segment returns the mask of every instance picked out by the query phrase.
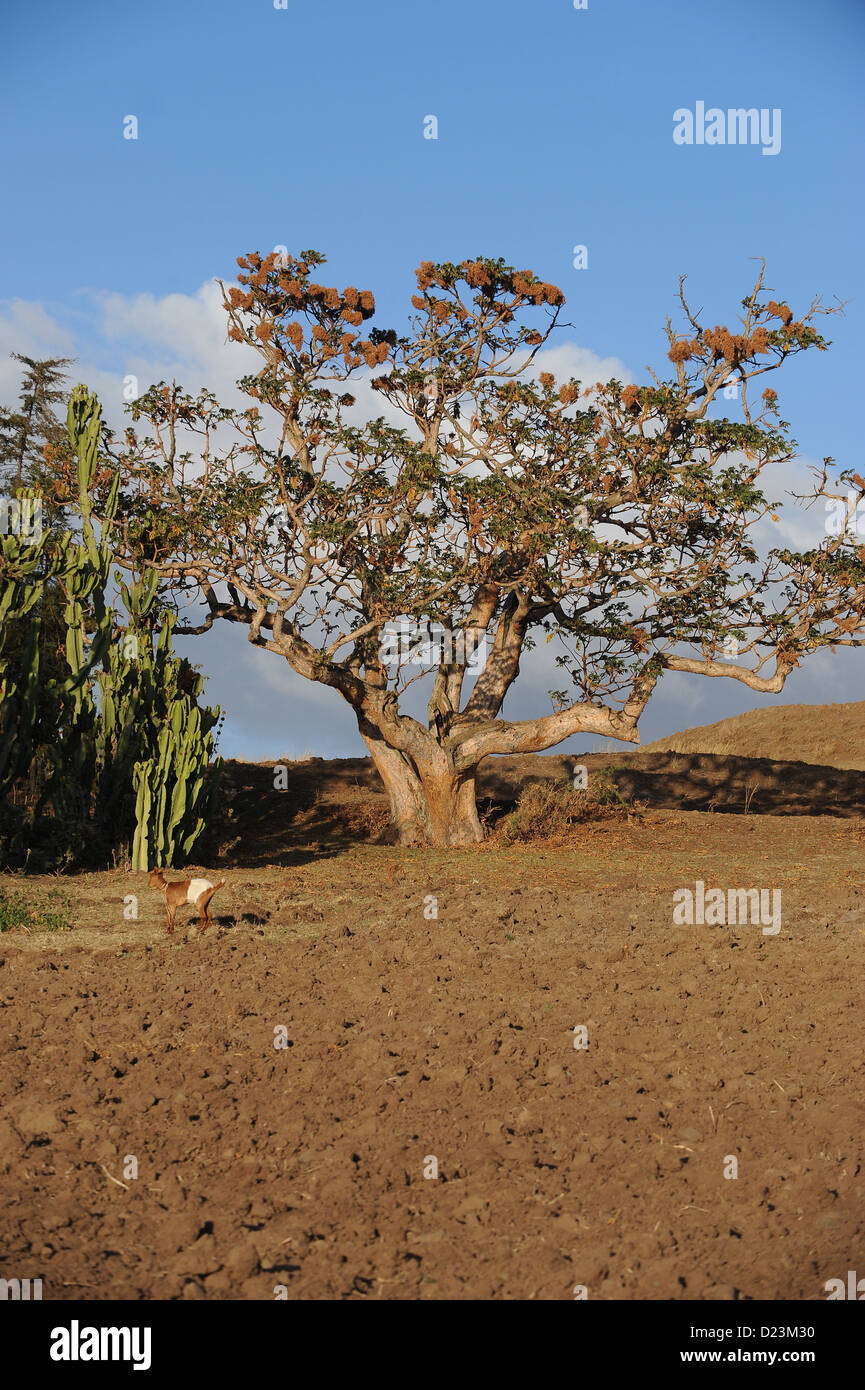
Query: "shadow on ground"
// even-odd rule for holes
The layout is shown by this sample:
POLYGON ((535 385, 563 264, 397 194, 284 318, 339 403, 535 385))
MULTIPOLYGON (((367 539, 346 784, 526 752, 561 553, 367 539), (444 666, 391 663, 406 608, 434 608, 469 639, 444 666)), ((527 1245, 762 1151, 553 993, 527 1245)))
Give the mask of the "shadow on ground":
MULTIPOLYGON (((492 827, 514 806, 523 788, 539 781, 572 779, 576 766, 585 765, 589 779, 603 771, 625 800, 640 802, 650 809, 713 812, 726 815, 829 816, 852 818, 865 817, 865 773, 803 763, 700 754, 619 752, 565 756, 528 755, 491 759, 482 766, 477 788, 480 813, 492 827)), ((360 842, 377 841, 388 823, 388 802, 371 759, 312 760, 283 764, 226 763, 218 865, 250 868, 267 864, 293 868, 347 851, 360 842)))

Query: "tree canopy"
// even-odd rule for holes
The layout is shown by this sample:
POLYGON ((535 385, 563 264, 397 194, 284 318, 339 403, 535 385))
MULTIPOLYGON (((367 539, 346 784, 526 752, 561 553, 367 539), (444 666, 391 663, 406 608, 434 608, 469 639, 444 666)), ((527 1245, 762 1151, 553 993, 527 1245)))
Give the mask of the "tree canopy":
MULTIPOLYGON (((848 529, 801 555, 782 547, 759 554, 754 530, 781 505, 761 489, 766 468, 793 461, 797 450, 773 389, 760 380, 803 352, 828 348, 817 324, 828 311, 817 299, 799 314, 764 290, 763 271, 740 305, 736 327, 703 324, 679 285, 679 327, 666 320, 666 372, 649 371, 643 385, 557 379, 537 358, 562 335, 563 292, 531 273, 488 258, 419 266, 406 332, 375 327, 373 293, 319 283, 324 256, 309 250, 299 255, 240 257, 238 284, 223 288, 229 339, 255 348, 264 365, 239 383, 250 402, 240 410, 160 382, 131 405, 133 424, 112 452, 123 479, 121 507, 126 563, 147 561, 176 592, 178 602, 203 605, 178 631, 206 631, 218 619, 247 625, 250 642, 285 658, 298 674, 337 690, 352 705, 363 737, 390 793, 395 832, 403 840, 459 845, 480 838, 473 788, 477 766, 487 755, 544 750, 581 731, 638 743, 638 720, 664 672, 688 672, 740 681, 756 691, 777 693, 801 658, 826 645, 861 645, 865 618, 865 556, 848 529), (537 641, 555 642, 562 684, 549 711, 521 721, 501 717, 504 699, 537 641), (399 622, 461 635, 419 669, 410 651, 389 662, 388 631, 399 622), (430 681, 426 724, 401 710, 400 696, 421 673, 430 681), (733 382, 741 404, 735 420, 723 414, 724 391, 733 382)), ((865 496, 865 483, 826 460, 812 497, 865 496)))

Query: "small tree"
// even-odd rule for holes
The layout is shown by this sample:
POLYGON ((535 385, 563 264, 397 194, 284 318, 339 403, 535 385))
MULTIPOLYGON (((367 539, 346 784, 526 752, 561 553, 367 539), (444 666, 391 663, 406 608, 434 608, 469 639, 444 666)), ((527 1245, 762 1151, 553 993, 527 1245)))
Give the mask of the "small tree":
POLYGON ((64 426, 54 409, 67 399, 65 368, 70 365, 73 359, 33 359, 23 354, 13 353, 12 358, 24 366, 17 410, 0 406, 0 473, 4 486, 29 486, 45 492, 44 484, 50 475, 45 468, 45 446, 55 446, 65 440, 64 426))
MULTIPOLYGON (((35 359, 15 352, 10 356, 23 367, 16 407, 0 407, 0 483, 6 515, 16 510, 14 499, 23 489, 34 501, 26 505, 38 511, 33 518, 40 530, 51 530, 57 538, 69 523, 61 498, 57 494, 53 458, 59 449, 68 454, 68 436, 56 408, 64 414, 67 394, 65 369, 72 359, 35 359)), ((63 620, 64 601, 58 582, 44 570, 39 599, 33 612, 38 621, 39 660, 41 665, 40 696, 46 680, 61 680, 65 671, 62 654, 65 631, 63 620)), ((30 618, 15 622, 14 618, 4 622, 3 642, 7 655, 17 652, 21 657, 35 639, 30 618)))
MULTIPOLYGON (((196 591, 206 615, 183 630, 204 632, 218 619, 246 624, 251 643, 283 657, 300 675, 337 690, 349 704, 388 793, 398 840, 456 846, 481 839, 474 792, 477 767, 486 756, 544 750, 579 732, 638 742, 638 721, 664 672, 682 671, 737 680, 757 692, 779 692, 801 657, 827 645, 861 645, 865 607, 865 556, 847 531, 802 555, 778 549, 759 559, 753 529, 779 506, 759 489, 764 468, 794 459, 795 444, 768 388, 754 404, 752 382, 805 350, 827 348, 814 323, 824 310, 818 300, 800 317, 763 293, 763 271, 743 303, 738 329, 703 326, 679 289, 685 332, 666 326, 669 373, 638 385, 558 381, 534 361, 557 327, 564 296, 556 287, 494 259, 420 265, 408 333, 361 328, 375 313, 372 293, 324 286, 313 278, 324 257, 309 251, 299 257, 241 257, 239 284, 224 291, 230 338, 255 348, 265 365, 240 383, 251 403, 240 412, 160 383, 131 407, 146 432, 129 431, 118 461, 125 472, 128 525, 145 506, 160 518, 147 539, 149 561, 164 578, 196 591), (554 692, 554 711, 514 722, 500 713, 527 653, 538 640, 555 641, 568 688, 554 692), (418 657, 390 641, 394 623, 419 633, 436 624, 446 640, 418 657), (426 724, 401 711, 400 695, 424 670, 430 679, 426 724), (370 421, 357 408, 350 380, 377 391, 386 411, 370 421), (742 420, 711 414, 731 380, 741 392, 742 420)), ((828 459, 813 496, 833 497, 828 459)))

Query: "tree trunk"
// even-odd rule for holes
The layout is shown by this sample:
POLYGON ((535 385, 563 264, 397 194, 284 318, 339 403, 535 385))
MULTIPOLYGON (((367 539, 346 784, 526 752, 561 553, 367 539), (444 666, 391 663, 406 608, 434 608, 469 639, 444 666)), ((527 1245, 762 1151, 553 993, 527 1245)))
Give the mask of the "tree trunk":
POLYGON ((390 798, 392 823, 385 835, 386 842, 408 845, 424 844, 439 847, 451 847, 477 844, 483 840, 483 831, 478 818, 475 791, 476 768, 458 773, 449 768, 444 753, 421 764, 407 754, 389 747, 382 740, 363 734, 364 738, 390 798))

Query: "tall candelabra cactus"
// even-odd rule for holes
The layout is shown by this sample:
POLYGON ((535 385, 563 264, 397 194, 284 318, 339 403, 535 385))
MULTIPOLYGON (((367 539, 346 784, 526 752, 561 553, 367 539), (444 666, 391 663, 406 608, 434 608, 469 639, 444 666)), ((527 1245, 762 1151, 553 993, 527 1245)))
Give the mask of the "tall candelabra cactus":
MULTIPOLYGON (((158 734, 156 756, 136 762, 133 775, 136 794, 136 826, 133 847, 133 868, 146 869, 150 862, 169 867, 186 858, 203 831, 214 799, 222 760, 218 758, 211 762, 214 729, 219 719, 219 707, 201 709, 193 697, 182 692, 172 699, 169 716, 158 734)), ((170 626, 162 630, 170 636, 170 626)))
POLYGON ((67 693, 77 694, 85 690, 87 678, 107 653, 114 627, 114 614, 107 595, 112 557, 111 533, 117 511, 120 477, 119 472, 113 475, 102 512, 99 540, 93 528, 91 494, 96 477, 102 428, 101 407, 97 398, 80 385, 72 391, 67 412, 67 430, 77 459, 78 509, 82 526, 82 539, 78 543, 67 533, 61 541, 61 553, 65 560, 63 579, 67 600, 65 616, 67 628, 66 654, 71 674, 64 687, 67 693), (93 632, 87 652, 84 646, 85 603, 89 605, 93 632))
POLYGON ((114 819, 116 798, 131 789, 135 798, 132 867, 146 870, 153 862, 168 868, 187 857, 204 829, 216 792, 222 760, 213 758, 214 734, 221 710, 198 705, 203 681, 186 660, 171 651, 175 616, 156 610, 156 575, 151 570, 130 587, 120 581, 121 594, 130 620, 124 633, 112 645, 100 682, 104 805, 114 819))
POLYGON ((67 427, 77 474, 78 533, 0 534, 0 797, 29 769, 37 747, 51 771, 38 807, 51 803, 55 826, 66 825, 76 854, 89 838, 105 848, 131 836, 135 868, 147 868, 152 860, 168 867, 188 855, 205 826, 216 789, 221 760, 213 760, 214 734, 221 711, 198 705, 203 679, 171 649, 175 617, 159 608, 157 575, 149 569, 127 581, 118 572, 115 582, 126 613, 120 617, 111 594, 112 534, 119 502, 119 474, 98 479, 102 425, 99 400, 78 385, 69 400, 67 427), (62 593, 67 676, 46 682, 40 667, 40 602, 50 581, 62 593), (28 618, 27 630, 13 658, 8 639, 16 620, 28 618), (104 486, 98 536, 94 526, 92 497, 98 482, 104 486), (50 710, 44 729, 37 728, 39 701, 50 710))
POLYGON ((102 429, 101 404, 82 384, 71 392, 67 413, 67 432, 76 464, 78 517, 81 525, 80 538, 67 531, 58 541, 49 568, 55 574, 64 596, 65 650, 69 675, 51 686, 59 706, 59 737, 50 741, 45 749, 53 771, 43 798, 52 803, 56 816, 72 825, 88 818, 98 767, 98 712, 93 693, 96 672, 108 655, 114 628, 114 614, 108 595, 112 557, 111 539, 118 503, 120 477, 116 472, 111 479, 102 511, 98 538, 94 528, 91 496, 97 477, 102 429))
POLYGON ((118 502, 119 474, 114 477, 108 491, 98 541, 92 523, 91 491, 96 474, 102 427, 100 402, 80 385, 71 393, 66 424, 77 467, 78 508, 82 526, 80 540, 68 531, 58 538, 40 526, 22 525, 24 517, 33 518, 42 503, 30 489, 19 489, 12 506, 4 499, 4 526, 0 541, 0 791, 4 795, 14 781, 27 773, 33 755, 39 694, 56 703, 65 738, 46 740, 46 752, 54 767, 53 792, 59 797, 71 776, 80 783, 92 754, 92 731, 96 713, 89 686, 90 677, 107 652, 112 630, 112 614, 105 597, 111 563, 110 536, 118 502), (40 667, 40 604, 50 581, 58 583, 65 598, 66 653, 69 675, 63 680, 42 681, 40 667), (9 639, 14 623, 29 617, 24 643, 12 660, 9 639), (85 643, 85 626, 93 628, 89 643, 85 643), (17 524, 10 529, 8 522, 13 512, 17 524))
POLYGON ((11 783, 26 772, 31 761, 38 699, 40 667, 40 617, 36 608, 43 592, 45 565, 45 534, 35 540, 14 530, 0 533, 0 795, 4 795, 11 783), (9 639, 13 623, 32 614, 23 646, 13 661, 9 639))

